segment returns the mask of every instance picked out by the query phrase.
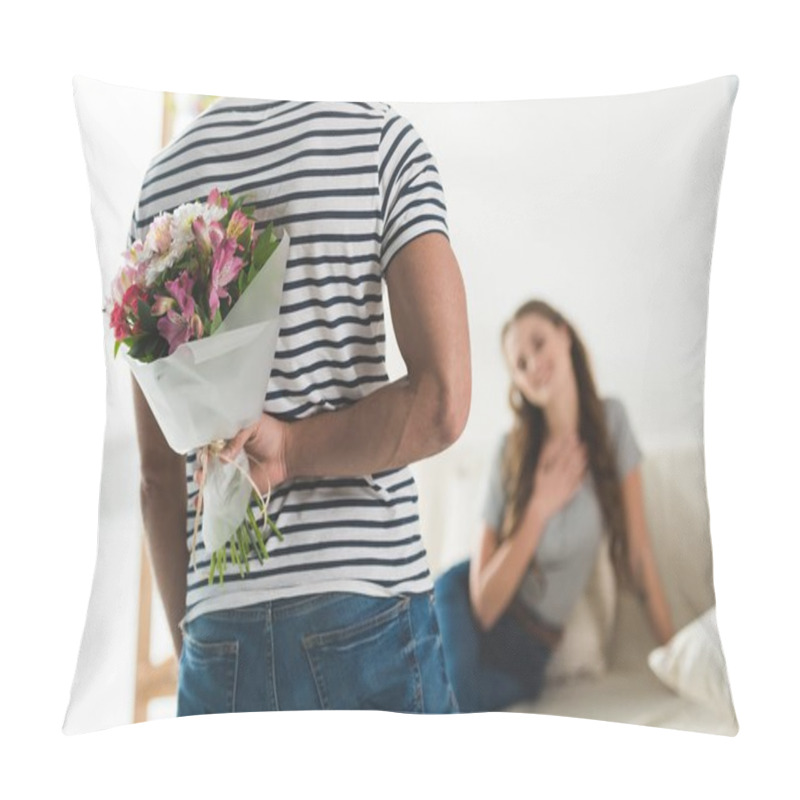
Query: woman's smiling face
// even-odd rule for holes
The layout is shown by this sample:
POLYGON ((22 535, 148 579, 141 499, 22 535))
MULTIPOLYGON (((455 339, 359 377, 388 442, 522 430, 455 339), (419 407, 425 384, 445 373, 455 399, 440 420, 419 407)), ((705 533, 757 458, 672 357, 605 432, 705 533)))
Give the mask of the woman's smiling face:
POLYGON ((504 352, 513 383, 529 403, 542 408, 551 401, 572 371, 572 364, 570 352, 571 340, 567 326, 556 325, 537 313, 529 313, 514 322, 510 327, 504 339, 504 352))

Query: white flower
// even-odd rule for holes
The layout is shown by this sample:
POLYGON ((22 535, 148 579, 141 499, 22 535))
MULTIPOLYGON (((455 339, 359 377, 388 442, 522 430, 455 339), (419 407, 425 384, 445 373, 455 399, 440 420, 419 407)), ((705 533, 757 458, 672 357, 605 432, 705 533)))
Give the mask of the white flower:
POLYGON ((144 242, 147 255, 162 255, 168 252, 172 243, 172 226, 171 215, 167 213, 162 213, 155 218, 151 223, 148 229, 144 242))
POLYGON ((170 251, 162 256, 154 256, 147 267, 146 274, 146 282, 148 286, 152 286, 160 274, 174 264, 178 257, 170 251))
POLYGON ((151 286, 161 273, 177 262, 194 242, 193 222, 198 218, 203 218, 207 224, 223 219, 227 212, 226 208, 199 202, 189 202, 178 207, 171 213, 162 213, 153 220, 146 235, 143 250, 139 255, 140 260, 149 262, 147 266, 146 283, 151 286))
POLYGON ((224 218, 228 212, 226 208, 223 208, 217 205, 205 205, 202 215, 207 225, 209 225, 213 222, 218 222, 224 218))
POLYGON ((192 225, 194 221, 198 216, 202 216, 206 205, 198 202, 191 202, 180 206, 174 211, 172 216, 173 222, 173 236, 183 239, 191 238, 192 234, 192 225))
POLYGON ((203 218, 207 225, 214 221, 220 221, 227 213, 226 209, 216 206, 210 206, 206 203, 192 202, 179 207, 173 212, 172 221, 173 250, 176 254, 176 260, 182 256, 185 251, 194 241, 194 236, 192 225, 197 218, 203 218))
POLYGON ((205 203, 193 202, 178 207, 173 213, 173 235, 182 239, 191 238, 192 234, 192 225, 195 219, 202 217, 207 224, 221 220, 227 212, 224 208, 215 205, 211 206, 205 203))

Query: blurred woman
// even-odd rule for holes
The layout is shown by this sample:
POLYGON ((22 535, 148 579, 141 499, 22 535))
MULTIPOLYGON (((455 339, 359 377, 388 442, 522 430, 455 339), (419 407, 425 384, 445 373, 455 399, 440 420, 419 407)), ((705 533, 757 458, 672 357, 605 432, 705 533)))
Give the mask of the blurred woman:
POLYGON ((474 557, 453 567, 437 579, 435 593, 448 672, 462 712, 500 709, 520 700, 536 698, 542 689, 546 665, 560 638, 563 627, 589 580, 603 534, 610 537, 610 552, 618 583, 635 588, 644 600, 656 639, 663 644, 673 635, 672 622, 656 568, 645 521, 640 467, 641 454, 620 400, 598 397, 585 348, 571 324, 547 303, 535 299, 522 305, 502 330, 502 346, 511 380, 510 403, 514 413, 514 426, 500 443, 490 478, 479 545, 474 557))

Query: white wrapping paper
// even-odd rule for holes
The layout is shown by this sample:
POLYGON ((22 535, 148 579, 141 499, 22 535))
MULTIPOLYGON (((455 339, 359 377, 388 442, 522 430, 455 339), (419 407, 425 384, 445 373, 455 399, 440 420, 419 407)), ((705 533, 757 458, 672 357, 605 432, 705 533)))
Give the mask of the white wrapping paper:
MULTIPOLYGON (((289 242, 288 233, 276 231, 280 239, 279 245, 228 314, 218 329, 210 337, 181 344, 170 356, 148 363, 125 357, 170 447, 178 453, 185 454, 218 440, 229 439, 242 429, 256 422, 261 415, 279 330, 279 315, 289 242)), ((237 468, 212 457, 205 479, 203 506, 203 540, 207 551, 212 552, 223 546, 245 518, 251 491, 251 484, 237 468)), ((249 474, 247 457, 241 454, 238 463, 249 474)))

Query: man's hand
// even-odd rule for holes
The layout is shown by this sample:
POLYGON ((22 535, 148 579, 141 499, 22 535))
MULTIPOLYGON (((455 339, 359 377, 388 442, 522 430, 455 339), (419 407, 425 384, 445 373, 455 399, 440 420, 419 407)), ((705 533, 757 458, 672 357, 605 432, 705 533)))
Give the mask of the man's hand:
POLYGON ((250 466, 250 475, 263 496, 290 477, 286 459, 286 442, 289 424, 263 413, 256 423, 242 430, 228 442, 219 455, 224 461, 234 461, 243 448, 247 455, 250 466))
MULTIPOLYGON (((267 494, 290 477, 286 460, 286 440, 289 424, 263 413, 260 419, 254 424, 243 429, 227 442, 224 448, 220 451, 219 456, 225 462, 234 462, 243 449, 248 457, 250 475, 262 496, 267 494)), ((194 472, 194 480, 200 486, 204 478, 202 465, 194 472)))

